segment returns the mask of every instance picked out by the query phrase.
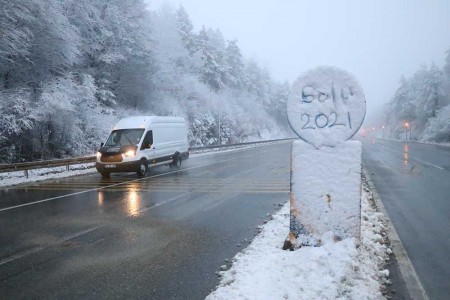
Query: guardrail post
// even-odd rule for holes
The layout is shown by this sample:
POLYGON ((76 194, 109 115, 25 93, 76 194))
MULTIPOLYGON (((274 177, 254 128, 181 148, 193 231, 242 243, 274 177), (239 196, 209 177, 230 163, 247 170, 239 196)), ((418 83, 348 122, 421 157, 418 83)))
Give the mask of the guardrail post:
POLYGON ((66 167, 66 171, 69 171, 70 170, 69 166, 71 165, 67 164, 66 167))
POLYGON ((29 178, 28 170, 24 170, 24 174, 27 179, 29 178))

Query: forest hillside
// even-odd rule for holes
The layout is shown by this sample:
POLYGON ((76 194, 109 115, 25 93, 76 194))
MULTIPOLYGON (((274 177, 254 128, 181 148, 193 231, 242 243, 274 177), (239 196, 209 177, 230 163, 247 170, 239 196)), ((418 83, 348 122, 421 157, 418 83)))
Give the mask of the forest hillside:
POLYGON ((399 86, 396 91, 391 100, 385 107, 385 124, 390 138, 402 139, 406 138, 414 140, 438 142, 450 142, 450 48, 446 54, 446 64, 442 70, 433 64, 429 67, 424 65, 410 78, 401 78, 399 86))
POLYGON ((133 115, 160 115, 183 116, 188 122, 190 146, 218 144, 219 122, 222 144, 287 137, 290 133, 285 113, 289 84, 275 81, 267 70, 242 54, 237 41, 225 38, 219 29, 204 27, 195 32, 188 14, 183 7, 173 8, 166 6, 156 11, 150 11, 144 0, 0 0, 0 163, 15 162, 92 154, 106 138, 114 123, 122 117, 133 115))

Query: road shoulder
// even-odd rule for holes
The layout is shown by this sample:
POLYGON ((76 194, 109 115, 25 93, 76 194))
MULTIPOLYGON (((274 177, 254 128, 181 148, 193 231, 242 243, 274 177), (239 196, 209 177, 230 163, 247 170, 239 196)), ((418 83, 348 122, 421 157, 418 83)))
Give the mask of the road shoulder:
POLYGON ((394 226, 393 225, 378 193, 368 171, 363 164, 363 172, 368 184, 369 188, 372 192, 373 199, 378 210, 386 217, 387 221, 386 227, 388 236, 395 258, 399 270, 399 274, 395 274, 392 278, 394 281, 394 286, 401 289, 403 285, 406 287, 406 291, 410 299, 421 300, 427 300, 429 299, 424 289, 401 241, 394 226))

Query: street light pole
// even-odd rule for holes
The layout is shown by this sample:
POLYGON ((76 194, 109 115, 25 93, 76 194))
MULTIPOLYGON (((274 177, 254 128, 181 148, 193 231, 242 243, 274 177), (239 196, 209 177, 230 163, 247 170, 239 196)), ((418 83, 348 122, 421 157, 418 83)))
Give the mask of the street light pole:
POLYGON ((410 124, 409 129, 409 133, 410 131, 409 136, 410 140, 412 140, 411 134, 412 132, 412 124, 410 124))
POLYGON ((221 110, 219 105, 219 127, 218 132, 219 136, 218 140, 219 142, 219 146, 221 146, 221 110))
POLYGON ((218 145, 221 146, 221 104, 219 99, 218 102, 218 145))
MULTIPOLYGON (((406 122, 404 123, 405 131, 405 140, 408 140, 408 130, 410 127, 408 122, 406 122)), ((411 135, 410 133, 410 137, 411 139, 411 135)))

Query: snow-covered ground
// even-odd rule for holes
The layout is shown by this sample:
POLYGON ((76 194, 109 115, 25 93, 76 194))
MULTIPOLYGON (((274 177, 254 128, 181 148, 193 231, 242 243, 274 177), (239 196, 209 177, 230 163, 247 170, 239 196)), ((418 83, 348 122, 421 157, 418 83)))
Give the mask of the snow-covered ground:
POLYGON ((303 247, 294 251, 285 251, 281 249, 284 241, 289 231, 289 202, 285 205, 274 215, 272 220, 262 227, 262 231, 247 248, 233 258, 232 267, 219 273, 222 278, 218 288, 207 297, 208 300, 219 299, 365 299, 384 299, 382 292, 386 285, 390 284, 388 270, 384 269, 385 264, 389 259, 389 254, 393 252, 387 245, 385 229, 386 220, 384 216, 376 210, 370 190, 365 184, 362 191, 361 232, 361 241, 360 246, 355 239, 350 238, 335 242, 329 233, 322 237, 323 245, 319 247, 303 247))
POLYGON ((20 184, 33 182, 51 179, 67 177, 80 175, 92 173, 96 172, 95 165, 94 163, 84 163, 82 164, 72 165, 69 167, 69 171, 67 171, 65 166, 44 168, 34 169, 28 171, 28 178, 25 176, 24 171, 6 172, 0 174, 0 187, 2 187, 20 184))

